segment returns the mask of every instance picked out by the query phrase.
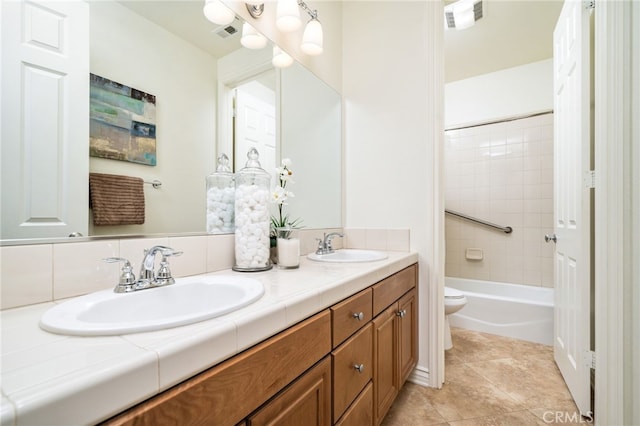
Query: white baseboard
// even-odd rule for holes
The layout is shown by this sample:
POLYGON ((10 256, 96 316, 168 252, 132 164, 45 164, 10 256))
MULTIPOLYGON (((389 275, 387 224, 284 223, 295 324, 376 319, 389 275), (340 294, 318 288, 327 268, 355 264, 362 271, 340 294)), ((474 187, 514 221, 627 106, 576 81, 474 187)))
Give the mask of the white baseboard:
POLYGON ((407 381, 425 387, 430 387, 429 376, 429 371, 425 367, 417 366, 408 378, 407 381))

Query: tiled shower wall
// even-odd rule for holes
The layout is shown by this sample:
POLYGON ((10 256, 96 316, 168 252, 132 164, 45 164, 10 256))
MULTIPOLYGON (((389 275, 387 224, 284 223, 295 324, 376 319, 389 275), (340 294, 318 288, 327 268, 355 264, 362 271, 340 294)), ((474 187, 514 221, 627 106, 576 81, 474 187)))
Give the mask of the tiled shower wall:
POLYGON ((446 276, 549 287, 553 287, 553 244, 544 243, 544 235, 553 231, 553 113, 500 123, 447 131, 445 141, 445 208, 504 226, 512 226, 513 232, 508 235, 446 214, 446 276), (483 258, 479 260, 467 259, 466 252, 468 248, 481 249, 483 258))

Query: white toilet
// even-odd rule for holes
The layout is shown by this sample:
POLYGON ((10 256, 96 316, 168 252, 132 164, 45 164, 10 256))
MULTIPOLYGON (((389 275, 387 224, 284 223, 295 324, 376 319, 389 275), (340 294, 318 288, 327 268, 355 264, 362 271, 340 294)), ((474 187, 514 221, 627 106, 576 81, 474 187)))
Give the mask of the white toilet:
POLYGON ((452 341, 449 320, 449 315, 458 311, 466 305, 467 300, 463 293, 457 289, 451 288, 445 286, 444 290, 445 294, 445 337, 444 335, 445 350, 453 348, 452 341))

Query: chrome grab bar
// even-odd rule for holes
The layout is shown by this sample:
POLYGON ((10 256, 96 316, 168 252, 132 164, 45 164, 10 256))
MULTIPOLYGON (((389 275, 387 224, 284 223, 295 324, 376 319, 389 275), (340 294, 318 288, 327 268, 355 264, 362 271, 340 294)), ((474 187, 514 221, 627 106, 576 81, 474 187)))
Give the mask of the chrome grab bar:
POLYGON ((509 226, 503 227, 490 222, 479 219, 460 213, 447 209, 445 209, 445 213, 451 215, 473 222, 489 227, 496 229, 508 234, 512 233, 513 229, 509 226))

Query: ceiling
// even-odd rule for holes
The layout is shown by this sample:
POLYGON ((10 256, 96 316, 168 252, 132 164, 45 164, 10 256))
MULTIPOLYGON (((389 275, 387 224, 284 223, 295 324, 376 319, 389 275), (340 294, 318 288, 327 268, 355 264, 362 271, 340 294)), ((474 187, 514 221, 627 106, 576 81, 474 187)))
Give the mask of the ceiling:
MULTIPOLYGON (((562 6, 562 0, 483 0, 483 18, 470 28, 463 30, 445 30, 445 80, 449 82, 545 59, 552 58, 552 33, 562 6)), ((238 19, 232 24, 239 32, 224 39, 218 35, 224 28, 207 21, 202 12, 204 1, 181 0, 177 1, 149 1, 133 0, 120 3, 195 45, 217 57, 223 56, 240 47, 239 36, 242 24, 238 19)), ((445 0, 446 5, 452 0, 445 0)))
POLYGON ((453 81, 550 58, 553 54, 552 41, 553 30, 563 4, 562 0, 483 0, 483 17, 472 27, 462 30, 445 30, 445 78, 447 82, 453 81))

